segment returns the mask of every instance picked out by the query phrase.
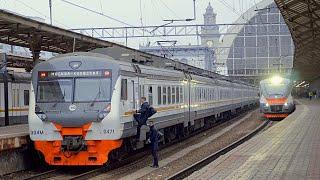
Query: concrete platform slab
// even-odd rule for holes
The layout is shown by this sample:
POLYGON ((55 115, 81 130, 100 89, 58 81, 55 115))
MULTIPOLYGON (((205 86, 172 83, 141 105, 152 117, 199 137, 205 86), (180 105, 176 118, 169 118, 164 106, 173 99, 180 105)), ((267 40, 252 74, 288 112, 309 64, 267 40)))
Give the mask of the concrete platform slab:
POLYGON ((11 173, 17 171, 24 170, 34 165, 34 157, 33 153, 28 147, 29 140, 28 125, 24 124, 25 125, 14 125, 10 126, 0 127, 0 176, 4 174, 11 173))
POLYGON ((22 124, 24 125, 16 125, 10 126, 0 127, 0 151, 6 150, 9 149, 18 148, 22 146, 23 145, 27 144, 28 130, 28 125, 26 124, 22 124))
POLYGON ((296 111, 283 120, 264 132, 258 135, 210 164, 204 168, 192 174, 186 179, 320 179, 320 100, 315 100, 311 101, 305 100, 300 100, 301 105, 297 105, 296 111))

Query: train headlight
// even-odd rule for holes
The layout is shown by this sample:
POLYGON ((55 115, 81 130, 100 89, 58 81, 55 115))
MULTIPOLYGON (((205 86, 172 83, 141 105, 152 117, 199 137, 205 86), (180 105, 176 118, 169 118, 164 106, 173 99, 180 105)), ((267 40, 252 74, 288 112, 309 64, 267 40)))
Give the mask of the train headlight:
POLYGON ((106 113, 102 111, 103 112, 99 112, 98 117, 98 118, 100 121, 104 119, 105 118, 107 114, 106 113))
POLYGON ((111 104, 108 104, 104 110, 100 112, 99 111, 98 118, 100 121, 104 119, 107 115, 109 112, 110 114, 111 108, 111 104))
POLYGON ((269 104, 267 103, 264 105, 267 107, 269 107, 269 104))
POLYGON ((285 105, 283 106, 286 106, 287 108, 288 104, 287 102, 283 104, 285 105))
POLYGON ((37 114, 39 118, 43 121, 47 120, 47 115, 43 113, 39 114, 37 114))
POLYGON ((283 82, 283 78, 277 75, 275 76, 274 76, 270 79, 272 84, 274 85, 278 85, 281 84, 282 80, 283 82))
POLYGON ((39 106, 37 105, 35 105, 35 113, 42 113, 42 112, 39 106))
POLYGON ((108 104, 104 110, 105 112, 109 113, 111 110, 111 104, 108 104))

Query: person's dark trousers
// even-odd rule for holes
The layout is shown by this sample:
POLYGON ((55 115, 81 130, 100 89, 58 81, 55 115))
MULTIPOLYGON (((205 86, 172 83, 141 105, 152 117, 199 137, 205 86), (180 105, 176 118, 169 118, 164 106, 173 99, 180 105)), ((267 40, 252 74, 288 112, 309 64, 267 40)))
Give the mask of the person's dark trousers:
POLYGON ((153 158, 153 165, 154 167, 158 167, 159 166, 158 163, 158 159, 157 150, 153 149, 152 148, 152 153, 151 151, 153 158))
POLYGON ((146 121, 143 121, 141 118, 141 114, 134 114, 134 118, 137 122, 138 123, 137 127, 137 131, 136 138, 139 139, 140 139, 140 132, 142 125, 146 125, 146 121))
POLYGON ((137 130, 136 139, 140 139, 140 135, 141 127, 143 125, 139 124, 138 123, 137 130))

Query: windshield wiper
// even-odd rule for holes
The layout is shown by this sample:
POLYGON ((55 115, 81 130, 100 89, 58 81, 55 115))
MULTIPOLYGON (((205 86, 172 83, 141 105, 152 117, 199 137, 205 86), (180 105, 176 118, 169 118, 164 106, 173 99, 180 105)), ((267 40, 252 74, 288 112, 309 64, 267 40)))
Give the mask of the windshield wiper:
MULTIPOLYGON (((62 100, 65 101, 65 90, 64 88, 63 97, 62 95, 62 100)), ((52 107, 56 107, 56 105, 61 101, 58 101, 54 103, 52 107)))
POLYGON ((101 92, 100 87, 99 85, 99 90, 94 99, 91 103, 90 105, 91 107, 94 106, 95 103, 98 97, 100 97, 101 92))

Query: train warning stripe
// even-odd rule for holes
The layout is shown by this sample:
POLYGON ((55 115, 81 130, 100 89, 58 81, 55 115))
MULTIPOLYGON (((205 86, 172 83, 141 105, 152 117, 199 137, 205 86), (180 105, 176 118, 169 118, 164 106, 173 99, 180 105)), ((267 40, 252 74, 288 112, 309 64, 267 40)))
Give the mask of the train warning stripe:
POLYGON ((283 104, 287 102, 287 98, 266 98, 267 101, 269 105, 278 104, 283 104))

